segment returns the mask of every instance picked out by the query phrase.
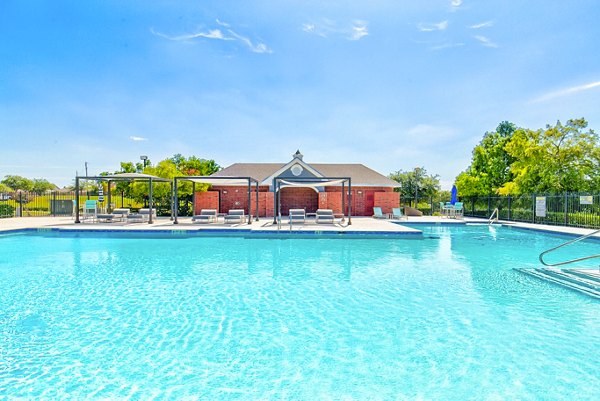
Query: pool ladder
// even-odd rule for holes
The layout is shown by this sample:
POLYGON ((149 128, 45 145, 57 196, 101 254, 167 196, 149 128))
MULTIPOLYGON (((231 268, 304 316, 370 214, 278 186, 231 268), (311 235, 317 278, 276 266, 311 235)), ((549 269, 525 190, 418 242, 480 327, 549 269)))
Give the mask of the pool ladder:
POLYGON ((600 233, 599 229, 588 234, 581 236, 552 248, 547 250, 543 252, 539 255, 539 261, 544 265, 550 267, 555 267, 578 262, 582 261, 596 258, 600 258, 600 254, 597 254, 579 258, 572 259, 565 261, 554 263, 549 263, 544 260, 544 256, 552 252, 568 245, 570 245, 583 240, 596 234, 600 233))
POLYGON ((499 209, 497 208, 496 207, 490 216, 488 220, 488 223, 491 225, 494 221, 497 223, 498 223, 499 209), (494 217, 495 215, 495 219, 494 217))

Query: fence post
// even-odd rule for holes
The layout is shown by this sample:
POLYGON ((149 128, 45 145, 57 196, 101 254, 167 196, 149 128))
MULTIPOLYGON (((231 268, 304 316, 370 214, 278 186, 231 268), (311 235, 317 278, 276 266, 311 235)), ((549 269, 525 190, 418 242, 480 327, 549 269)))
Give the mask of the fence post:
POLYGON ((52 193, 53 197, 52 208, 52 213, 53 217, 56 217, 56 204, 57 206, 56 199, 56 191, 53 191, 52 193))
POLYGON ((508 215, 507 220, 511 221, 511 197, 512 196, 508 195, 508 213, 507 211, 508 215))
POLYGON ((434 213, 433 202, 433 197, 431 194, 430 199, 430 214, 432 217, 434 213))
POLYGON ((568 206, 567 208, 568 202, 568 194, 569 193, 565 192, 564 199, 564 225, 567 226, 568 226, 568 206))
POLYGON ((487 204, 488 202, 487 216, 490 216, 491 214, 491 207, 490 203, 491 199, 490 200, 490 196, 488 193, 488 200, 487 204))
POLYGON ((19 210, 18 217, 23 217, 23 208, 22 195, 22 191, 19 191, 19 210))
POLYGON ((535 192, 532 196, 532 223, 536 224, 535 223, 535 219, 536 207, 536 197, 535 192))

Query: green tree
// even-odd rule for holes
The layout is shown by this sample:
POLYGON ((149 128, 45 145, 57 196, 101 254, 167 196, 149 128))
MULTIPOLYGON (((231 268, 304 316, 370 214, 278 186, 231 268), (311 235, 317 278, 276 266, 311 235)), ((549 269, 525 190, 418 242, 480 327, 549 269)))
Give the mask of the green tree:
POLYGON ((399 170, 389 175, 389 178, 400 183, 402 188, 396 189, 405 197, 414 199, 415 195, 420 199, 428 199, 437 195, 440 190, 439 175, 428 175, 427 170, 423 167, 418 167, 411 171, 405 171, 399 170))
POLYGON ((16 190, 31 191, 33 188, 34 182, 27 178, 21 176, 15 175, 7 175, 0 183, 1 183, 16 191, 16 190))
POLYGON ((0 183, 0 193, 5 193, 12 192, 13 190, 13 189, 6 185, 2 183, 0 183))
POLYGON ((41 194, 49 190, 53 190, 58 189, 56 185, 51 183, 45 179, 33 179, 33 182, 32 191, 38 194, 41 194))
POLYGON ((588 124, 584 118, 568 120, 564 126, 559 120, 554 126, 547 125, 545 129, 534 130, 526 129, 520 129, 515 132, 512 139, 506 146, 506 150, 516 160, 511 164, 511 169, 514 179, 506 183, 500 192, 505 194, 512 193, 551 192, 549 193, 587 191, 595 189, 594 185, 599 181, 600 151, 598 145, 598 136, 592 129, 585 131, 588 124))
POLYGON ((462 196, 479 195, 483 195, 495 193, 507 182, 511 181, 513 177, 510 167, 516 158, 506 150, 506 146, 511 140, 517 128, 514 124, 507 121, 502 121, 498 126, 494 132, 486 132, 481 141, 473 150, 471 163, 467 170, 459 175, 456 180, 456 186, 462 196))

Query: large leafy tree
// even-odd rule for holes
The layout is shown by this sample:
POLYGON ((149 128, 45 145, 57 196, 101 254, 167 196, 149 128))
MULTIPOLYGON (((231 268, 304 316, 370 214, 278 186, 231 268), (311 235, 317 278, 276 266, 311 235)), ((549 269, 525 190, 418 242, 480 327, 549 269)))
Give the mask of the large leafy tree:
POLYGON ((15 175, 8 175, 0 182, 13 190, 18 190, 29 191, 33 190, 34 183, 33 180, 21 176, 15 175))
POLYGON ((512 172, 510 168, 515 159, 506 149, 506 145, 510 142, 517 128, 513 123, 506 121, 502 121, 498 126, 495 131, 485 133, 481 141, 473 150, 471 164, 467 170, 459 175, 456 180, 456 185, 461 196, 481 195, 485 194, 496 193, 504 184, 512 179, 512 172))
POLYGON ((33 179, 32 191, 38 194, 41 194, 49 190, 53 190, 57 189, 57 186, 51 183, 45 179, 33 179))
POLYGON ((436 195, 440 189, 439 175, 428 175, 427 170, 423 167, 418 167, 410 171, 405 171, 399 170, 389 175, 389 178, 400 183, 402 188, 398 189, 405 197, 414 197, 417 193, 419 198, 429 198, 436 195))
POLYGON ((526 129, 518 129, 511 140, 506 146, 506 150, 515 160, 511 166, 511 172, 513 179, 505 183, 500 192, 505 194, 514 193, 588 191, 594 189, 599 180, 600 152, 598 145, 598 135, 591 129, 587 130, 587 121, 583 118, 569 120, 564 125, 559 121, 553 126, 548 125, 545 129, 534 130, 526 129))

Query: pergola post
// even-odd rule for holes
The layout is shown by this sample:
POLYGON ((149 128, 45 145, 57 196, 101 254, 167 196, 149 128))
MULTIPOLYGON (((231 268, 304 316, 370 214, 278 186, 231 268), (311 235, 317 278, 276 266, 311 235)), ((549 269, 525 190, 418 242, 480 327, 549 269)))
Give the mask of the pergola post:
POLYGON ((277 182, 275 177, 273 180, 273 182, 274 200, 273 209, 274 213, 273 220, 273 224, 277 224, 277 201, 278 195, 277 186, 276 188, 277 182))
POLYGON ((79 177, 77 176, 75 180, 75 223, 80 223, 79 204, 79 196, 80 190, 79 181, 79 177))
POLYGON ((256 185, 256 191, 255 210, 255 221, 259 221, 259 184, 257 180, 256 185))
POLYGON ((149 180, 149 217, 148 224, 153 224, 153 217, 152 219, 153 213, 153 181, 151 177, 149 180))
POLYGON ((348 214, 346 213, 345 202, 345 182, 342 182, 341 200, 342 202, 342 214, 344 215, 348 214))
POLYGON ((247 191, 247 198, 248 218, 248 224, 251 224, 252 217, 251 216, 251 183, 250 178, 248 178, 247 191))
POLYGON ((109 179, 107 182, 107 193, 108 191, 107 197, 107 201, 108 205, 107 209, 107 213, 111 213, 112 212, 111 205, 111 182, 109 179))
POLYGON ((173 221, 174 217, 174 201, 173 196, 174 198, 173 185, 173 181, 171 181, 170 184, 170 195, 171 209, 171 213, 170 220, 173 221))
POLYGON ((352 200, 351 183, 351 178, 349 178, 348 181, 348 210, 349 208, 348 215, 348 225, 351 225, 352 204, 352 200))
POLYGON ((177 179, 175 176, 173 184, 173 194, 174 192, 173 201, 174 202, 173 209, 173 213, 174 217, 173 224, 178 224, 178 192, 177 179))

